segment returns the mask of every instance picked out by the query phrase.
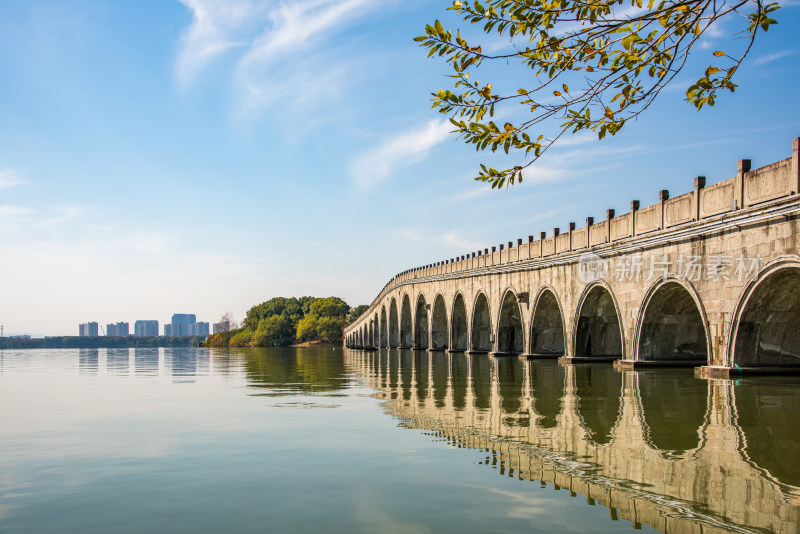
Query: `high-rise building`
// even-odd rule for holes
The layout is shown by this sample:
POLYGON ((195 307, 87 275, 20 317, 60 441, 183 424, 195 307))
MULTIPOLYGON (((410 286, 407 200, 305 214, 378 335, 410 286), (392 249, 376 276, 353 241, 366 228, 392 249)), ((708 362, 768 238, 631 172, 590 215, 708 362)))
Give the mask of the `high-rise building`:
POLYGON ((191 324, 189 328, 190 332, 189 335, 196 336, 202 336, 204 337, 209 335, 210 326, 208 322, 197 322, 191 324))
POLYGON ((126 322, 118 322, 115 324, 111 323, 106 325, 106 337, 127 337, 129 334, 129 324, 126 322))
POLYGON ((165 329, 165 334, 174 337, 179 337, 192 335, 190 329, 190 325, 196 323, 196 314, 173 314, 171 324, 170 333, 167 334, 165 329))
POLYGON ((87 322, 79 325, 79 337, 98 337, 98 322, 87 322))
POLYGON ((157 337, 159 334, 159 325, 157 320, 137 320, 134 325, 134 335, 138 337, 157 337))

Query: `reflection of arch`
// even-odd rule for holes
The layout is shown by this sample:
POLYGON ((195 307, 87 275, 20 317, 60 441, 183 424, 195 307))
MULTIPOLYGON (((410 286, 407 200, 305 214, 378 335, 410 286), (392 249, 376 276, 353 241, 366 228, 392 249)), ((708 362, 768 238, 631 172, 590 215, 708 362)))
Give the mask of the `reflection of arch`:
POLYGON ((552 360, 542 360, 530 363, 530 380, 532 392, 534 410, 539 417, 537 425, 543 428, 553 428, 557 426, 557 419, 562 407, 562 399, 564 395, 565 368, 552 360))
POLYGON ((466 310, 464 299, 461 293, 457 293, 454 299, 453 307, 451 315, 451 333, 450 337, 451 343, 451 351, 464 351, 468 349, 468 326, 466 310))
POLYGON ((418 403, 422 408, 426 404, 430 387, 429 380, 429 372, 428 359, 430 355, 424 352, 415 352, 413 357, 414 359, 414 385, 418 403))
POLYGON ((472 352, 488 352, 492 350, 492 345, 491 334, 492 330, 491 325, 491 318, 488 300, 485 294, 481 291, 477 295, 473 309, 470 347, 472 352))
POLYGON ((664 451, 679 452, 691 451, 698 447, 700 439, 699 429, 705 425, 707 409, 706 404, 697 402, 698 398, 708 398, 708 382, 704 380, 695 380, 687 371, 663 369, 652 372, 639 372, 632 375, 636 383, 635 394, 640 398, 642 422, 646 439, 653 448, 664 451))
POLYGON ((396 300, 392 298, 390 303, 389 318, 389 347, 395 347, 399 346, 400 342, 399 326, 396 300))
POLYGON ((545 288, 540 291, 534 305, 534 311, 531 324, 531 330, 529 350, 530 354, 543 354, 564 355, 564 327, 561 307, 554 292, 549 288, 545 288))
POLYGON ((800 398, 797 394, 796 381, 789 383, 783 382, 781 378, 764 380, 753 378, 737 384, 732 390, 735 394, 734 401, 737 417, 737 422, 743 433, 746 455, 757 467, 766 471, 780 482, 797 487, 800 486, 800 465, 797 455, 800 450, 800 434, 797 430, 797 415, 800 411, 800 398))
POLYGON ((463 410, 467 405, 467 391, 472 387, 470 370, 469 366, 470 364, 469 357, 464 354, 457 354, 452 356, 451 363, 451 377, 453 393, 452 392, 453 407, 458 410, 463 410))
POLYGON ((446 309, 443 296, 439 294, 435 297, 431 322, 431 350, 444 350, 448 348, 448 327, 446 309))
POLYGON ((793 367, 800 366, 800 277, 800 262, 796 257, 780 259, 763 270, 755 281, 750 281, 737 305, 732 324, 731 340, 728 358, 731 366, 748 367, 793 367))
MULTIPOLYGON (((521 409, 521 398, 523 394, 524 376, 524 371, 523 362, 516 358, 497 358, 495 361, 495 369, 498 382, 498 390, 500 397, 502 410, 504 415, 513 416, 517 415, 521 409)), ((518 420, 514 423, 521 426, 522 420, 518 420)))
POLYGON ((449 389, 448 381, 449 367, 449 358, 431 358, 430 364, 432 368, 432 380, 431 387, 432 387, 435 406, 439 409, 447 407, 447 397, 449 389))
POLYGON ((503 298, 498 319, 497 338, 497 351, 499 352, 520 354, 524 352, 524 331, 521 310, 515 293, 509 289, 506 292, 503 298))
POLYGON ((583 293, 578 310, 576 321, 577 326, 575 330, 574 351, 575 356, 588 356, 618 359, 623 355, 622 329, 615 300, 610 290, 601 280, 587 286, 583 293))
POLYGON ((606 444, 611 440, 613 428, 619 420, 622 390, 622 373, 605 366, 586 365, 574 367, 575 392, 578 399, 578 412, 589 434, 589 439, 598 445, 606 444))
POLYGON ((652 286, 645 297, 639 316, 634 356, 636 360, 657 361, 686 361, 698 364, 708 362, 708 346, 706 324, 700 302, 693 289, 682 281, 674 278, 663 279, 652 286))
POLYGON ((428 339, 429 335, 429 331, 427 307, 425 298, 423 294, 420 294, 417 301, 414 322, 415 327, 414 338, 414 348, 421 349, 427 349, 429 343, 428 339))
POLYGON ((468 357, 468 361, 471 366, 472 380, 472 386, 474 397, 474 404, 477 409, 488 409, 491 407, 492 387, 492 371, 490 365, 490 359, 485 357, 468 357))
POLYGON ((400 323, 400 348, 411 348, 413 340, 412 335, 411 310, 409 296, 405 293, 402 300, 400 323))
POLYGON ((383 305, 381 309, 380 324, 380 337, 379 344, 382 348, 388 346, 388 330, 386 309, 383 305))

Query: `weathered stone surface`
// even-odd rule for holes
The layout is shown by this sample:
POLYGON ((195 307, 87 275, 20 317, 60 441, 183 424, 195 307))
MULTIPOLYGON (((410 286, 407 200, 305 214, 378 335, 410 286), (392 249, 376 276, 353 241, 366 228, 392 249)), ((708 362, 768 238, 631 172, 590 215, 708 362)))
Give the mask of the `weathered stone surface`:
POLYGON ((725 368, 800 366, 800 330, 791 326, 800 323, 800 196, 792 174, 798 167, 796 150, 792 158, 752 171, 742 170, 736 178, 705 188, 705 178, 697 178, 694 191, 672 199, 662 190, 660 203, 616 217, 597 223, 587 218, 587 226, 527 243, 512 242, 512 247, 434 266, 406 271, 388 282, 366 313, 344 332, 347 346, 375 345, 385 338, 390 346, 433 346, 431 340, 418 341, 413 337, 432 328, 415 328, 417 320, 431 321, 430 310, 418 313, 417 303, 443 302, 449 338, 436 341, 445 348, 497 351, 500 332, 511 332, 500 306, 508 293, 514 297, 522 325, 522 345, 511 351, 534 355, 546 347, 560 346, 551 339, 543 342, 533 322, 543 292, 553 296, 547 304, 548 315, 535 318, 538 323, 564 336, 559 349, 565 357, 614 355, 628 361, 688 361, 725 368), (743 183, 745 204, 755 199, 772 199, 749 208, 734 205, 737 183, 743 183), (455 340, 453 317, 458 299, 462 300, 464 321, 455 340), (476 303, 480 295, 486 303, 476 324, 476 303), (385 337, 378 334, 385 317, 390 319, 385 337), (616 352, 608 347, 618 339, 622 347, 616 352), (516 302, 520 292, 531 296, 523 302, 516 302), (376 323, 371 334, 369 321, 376 323), (473 328, 480 323, 480 335, 473 328))

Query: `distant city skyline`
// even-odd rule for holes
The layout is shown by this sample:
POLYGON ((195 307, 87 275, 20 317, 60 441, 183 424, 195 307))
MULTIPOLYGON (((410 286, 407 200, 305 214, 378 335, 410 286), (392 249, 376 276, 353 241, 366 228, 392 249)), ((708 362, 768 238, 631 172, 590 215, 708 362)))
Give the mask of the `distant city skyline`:
MULTIPOLYGON (((702 35, 683 71, 635 121, 629 121, 618 135, 599 142, 593 133, 566 136, 525 172, 523 184, 499 192, 473 180, 481 162, 502 169, 522 162, 503 153, 479 153, 454 137, 447 118, 430 109, 431 93, 451 85, 451 68, 412 41, 437 18, 489 52, 501 54, 513 46, 507 38, 481 38, 480 28, 454 19, 447 2, 354 0, 193 0, 149 2, 31 0, 5 3, 0 28, 0 190, 0 285, 3 297, 0 316, 5 335, 76 336, 76 326, 90 319, 102 324, 149 319, 171 325, 169 310, 190 310, 214 324, 228 311, 240 322, 250 307, 278 296, 338 296, 350 305, 368 304, 391 277, 401 271, 583 221, 589 215, 601 221, 607 209, 628 213, 632 199, 650 206, 663 188, 675 196, 693 189, 693 177, 707 176, 708 186, 736 175, 736 160, 750 157, 754 169, 790 156, 792 138, 800 136, 799 61, 796 29, 800 23, 800 3, 788 2, 772 15, 779 23, 760 36, 734 77, 737 92, 717 95, 716 106, 698 111, 685 102, 685 92, 715 60, 716 50, 735 55, 743 49, 734 20, 702 35)), ((513 92, 531 78, 512 63, 480 73, 480 80, 513 92)))
POLYGON ((159 322, 155 320, 135 320, 133 333, 130 331, 128 322, 107 323, 103 331, 99 322, 93 321, 79 324, 78 335, 84 337, 125 337, 129 336, 140 337, 160 337, 208 336, 210 332, 210 322, 197 321, 195 314, 172 314, 171 322, 164 324, 163 332, 159 331, 159 322))

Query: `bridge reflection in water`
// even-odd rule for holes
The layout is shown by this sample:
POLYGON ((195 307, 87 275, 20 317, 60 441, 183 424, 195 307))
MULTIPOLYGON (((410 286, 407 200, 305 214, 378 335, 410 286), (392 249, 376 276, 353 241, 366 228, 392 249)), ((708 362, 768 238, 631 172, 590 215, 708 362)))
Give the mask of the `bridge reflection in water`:
POLYGON ((624 519, 665 532, 688 533, 735 531, 800 532, 800 433, 797 426, 800 415, 797 379, 754 378, 738 383, 731 380, 698 380, 687 370, 618 371, 604 365, 561 365, 551 360, 534 361, 465 354, 383 349, 376 351, 345 350, 345 363, 349 371, 364 376, 385 402, 386 411, 411 428, 431 430, 454 446, 487 450, 484 464, 496 468, 501 475, 534 481, 585 496, 588 504, 608 506, 611 520, 624 519))

